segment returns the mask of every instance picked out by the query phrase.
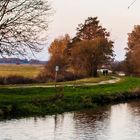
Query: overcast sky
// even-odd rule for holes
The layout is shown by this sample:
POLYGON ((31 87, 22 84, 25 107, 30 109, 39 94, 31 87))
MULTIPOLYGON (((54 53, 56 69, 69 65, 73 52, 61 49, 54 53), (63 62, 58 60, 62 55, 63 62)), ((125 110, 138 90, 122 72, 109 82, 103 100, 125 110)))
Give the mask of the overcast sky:
MULTIPOLYGON (((128 7, 133 1, 134 0, 49 0, 55 12, 53 16, 51 18, 52 22, 49 24, 48 41, 48 42, 50 42, 55 38, 59 36, 63 35, 67 33, 71 35, 72 37, 74 36, 76 32, 76 28, 79 23, 84 23, 84 20, 91 16, 93 17, 97 16, 99 18, 100 22, 100 23, 103 27, 107 28, 107 31, 111 32, 111 39, 115 42, 114 47, 115 52, 117 61, 118 60, 122 60, 124 59, 125 51, 124 49, 127 45, 127 33, 131 32, 134 26, 140 24, 140 1, 138 0, 133 5, 129 10, 128 7)), ((46 60, 50 57, 49 56, 47 52, 47 47, 46 47, 43 52, 38 55, 38 59, 46 60)), ((49 43, 48 44, 47 46, 49 46, 49 43)))

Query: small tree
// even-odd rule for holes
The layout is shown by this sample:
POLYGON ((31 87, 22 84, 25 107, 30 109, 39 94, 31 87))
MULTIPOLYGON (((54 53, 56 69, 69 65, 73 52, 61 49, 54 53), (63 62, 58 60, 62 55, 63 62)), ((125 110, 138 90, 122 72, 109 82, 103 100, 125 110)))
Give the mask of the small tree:
POLYGON ((54 39, 54 40, 51 44, 48 50, 51 56, 50 55, 50 59, 46 65, 42 74, 43 74, 43 77, 50 78, 54 80, 55 72, 55 67, 58 66, 59 66, 60 70, 59 71, 59 75, 62 74, 62 75, 64 74, 66 69, 67 69, 68 64, 67 57, 65 57, 65 51, 69 42, 70 42, 70 38, 69 35, 66 34, 65 36, 62 36, 58 38, 54 39))
POLYGON ((43 40, 46 34, 46 32, 48 28, 48 17, 50 13, 51 8, 50 7, 47 0, 1 0, 0 3, 0 54, 3 55, 26 55, 29 50, 31 50, 31 52, 36 52, 40 51, 40 44, 45 40, 43 40))
POLYGON ((51 62, 52 60, 55 64, 55 66, 58 65, 62 71, 63 70, 66 68, 67 64, 67 58, 65 56, 65 51, 69 42, 70 42, 70 37, 67 33, 65 36, 62 36, 58 38, 54 39, 54 40, 51 44, 49 49, 48 50, 51 56, 50 61, 51 62))

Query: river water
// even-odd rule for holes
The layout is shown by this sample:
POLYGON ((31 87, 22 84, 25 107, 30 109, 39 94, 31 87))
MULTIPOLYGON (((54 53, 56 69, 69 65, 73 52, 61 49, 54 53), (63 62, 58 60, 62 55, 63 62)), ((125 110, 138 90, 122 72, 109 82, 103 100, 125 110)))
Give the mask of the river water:
POLYGON ((137 101, 115 105, 98 108, 97 110, 89 110, 76 112, 66 113, 59 115, 48 116, 41 118, 33 118, 18 119, 6 120, 0 121, 0 140, 140 140, 140 100, 138 101, 137 101))

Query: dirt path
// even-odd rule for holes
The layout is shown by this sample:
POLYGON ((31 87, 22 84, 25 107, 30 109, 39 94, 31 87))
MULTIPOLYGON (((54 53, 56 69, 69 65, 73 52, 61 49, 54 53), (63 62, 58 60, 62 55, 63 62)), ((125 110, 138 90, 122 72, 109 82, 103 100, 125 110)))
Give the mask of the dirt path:
MULTIPOLYGON (((71 87, 86 86, 100 85, 109 84, 116 83, 120 81, 122 79, 118 77, 111 77, 114 79, 99 82, 97 83, 85 83, 75 84, 77 83, 73 84, 62 84, 64 85, 57 83, 56 85, 57 87, 64 86, 71 87)), ((43 87, 46 88, 44 87, 52 88, 50 87, 55 87, 55 85, 17 85, 13 87, 10 88, 26 88, 39 87, 43 87)))
MULTIPOLYGON (((99 82, 97 83, 87 83, 75 84, 76 85, 72 84, 67 84, 63 86, 89 86, 98 85, 111 84, 119 82, 121 79, 122 78, 116 77, 112 77, 113 79, 99 82)), ((59 86, 59 85, 58 84, 58 86, 59 86)))

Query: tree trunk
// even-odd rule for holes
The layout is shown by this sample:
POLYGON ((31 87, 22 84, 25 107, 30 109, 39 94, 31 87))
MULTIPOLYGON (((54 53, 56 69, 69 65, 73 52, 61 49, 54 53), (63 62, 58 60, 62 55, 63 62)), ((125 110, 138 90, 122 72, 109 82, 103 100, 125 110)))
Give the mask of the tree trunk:
POLYGON ((98 76, 97 67, 98 66, 94 66, 93 71, 93 77, 97 77, 98 76))

